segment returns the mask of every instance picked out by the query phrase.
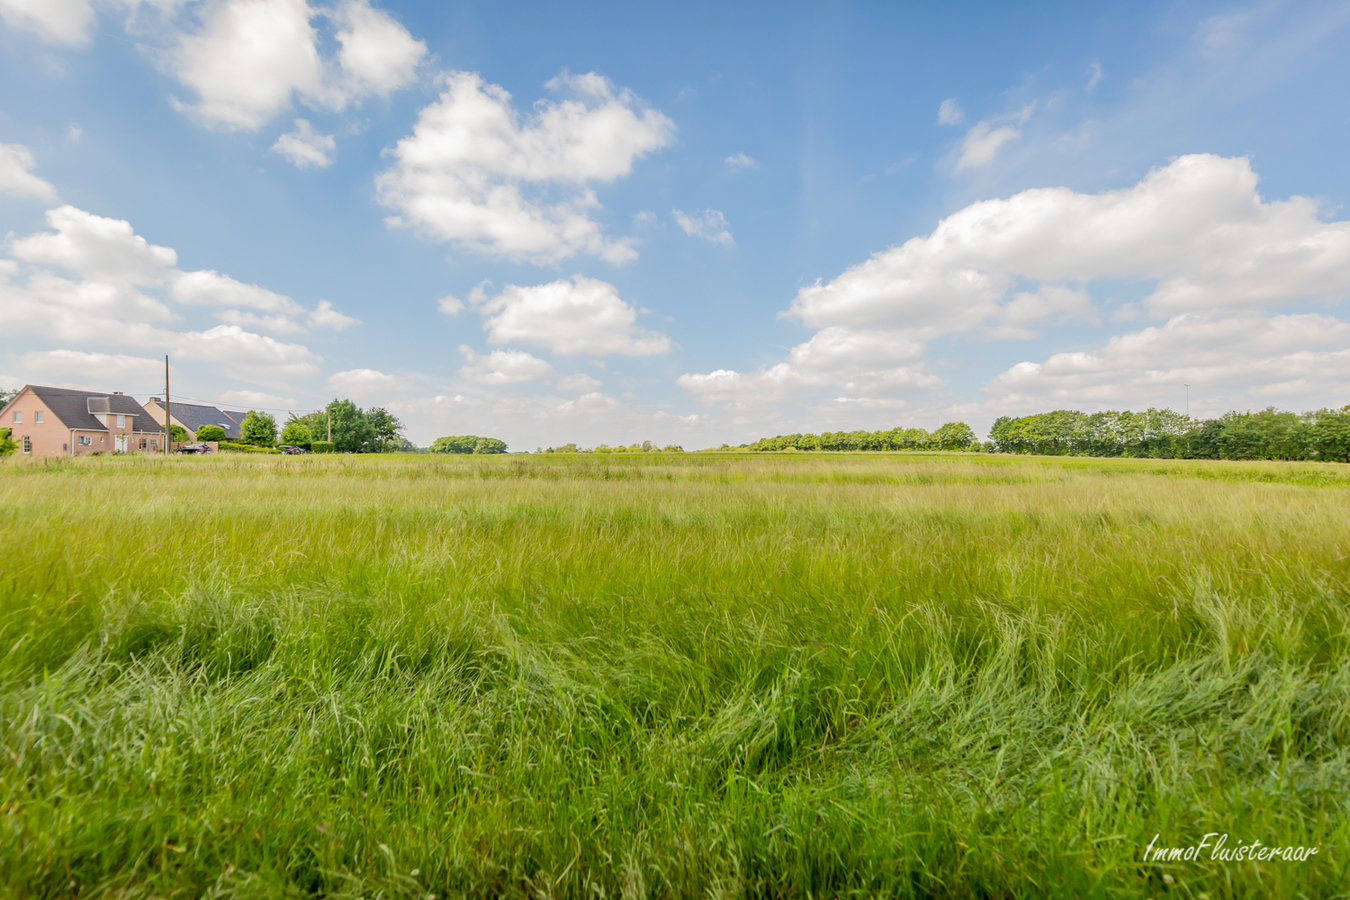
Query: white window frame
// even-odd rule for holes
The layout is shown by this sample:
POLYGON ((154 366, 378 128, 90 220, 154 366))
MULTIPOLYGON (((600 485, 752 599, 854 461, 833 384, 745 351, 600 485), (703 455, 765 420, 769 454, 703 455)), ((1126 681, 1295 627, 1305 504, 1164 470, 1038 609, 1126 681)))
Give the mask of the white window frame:
POLYGON ((18 410, 13 410, 12 424, 22 424, 23 421, 22 416, 22 412, 18 410))
POLYGON ((41 409, 35 412, 34 424, 42 424, 44 421, 44 413, 41 409))
POLYGON ((32 451, 31 440, 27 434, 22 437, 22 452, 25 454, 31 454, 32 451))
POLYGON ((78 444, 82 446, 92 446, 92 436, 88 435, 78 435, 78 444))
POLYGON ((117 415, 116 420, 116 427, 120 429, 126 427, 125 423, 126 415, 117 415))

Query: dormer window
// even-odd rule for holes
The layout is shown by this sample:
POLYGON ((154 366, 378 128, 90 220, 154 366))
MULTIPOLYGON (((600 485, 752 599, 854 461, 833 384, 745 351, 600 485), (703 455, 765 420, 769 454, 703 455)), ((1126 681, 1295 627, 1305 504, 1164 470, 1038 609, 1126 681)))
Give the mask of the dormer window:
POLYGON ((120 429, 125 427, 125 415, 117 415, 116 420, 116 427, 120 429))

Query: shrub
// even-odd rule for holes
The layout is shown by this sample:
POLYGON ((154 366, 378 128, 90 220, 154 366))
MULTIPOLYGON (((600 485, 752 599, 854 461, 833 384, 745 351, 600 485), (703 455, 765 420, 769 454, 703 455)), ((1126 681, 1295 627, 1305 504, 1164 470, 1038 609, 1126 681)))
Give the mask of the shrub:
POLYGON ((203 425, 197 431, 197 440, 201 442, 222 442, 226 441, 227 437, 225 430, 220 426, 216 425, 203 425))
POLYGON ((311 443, 311 452, 316 454, 321 453, 331 453, 335 452, 335 447, 334 443, 326 441, 315 441, 311 443))
POLYGON ((268 413, 251 410, 246 416, 240 426, 241 438, 243 442, 259 446, 271 446, 276 443, 277 426, 274 417, 268 413))
POLYGON ((298 419, 292 418, 283 428, 280 437, 280 443, 295 446, 306 446, 311 443, 312 437, 310 429, 306 423, 298 419))
POLYGON ((5 456, 14 453, 16 449, 16 445, 10 435, 10 430, 6 428, 0 428, 0 456, 5 456))

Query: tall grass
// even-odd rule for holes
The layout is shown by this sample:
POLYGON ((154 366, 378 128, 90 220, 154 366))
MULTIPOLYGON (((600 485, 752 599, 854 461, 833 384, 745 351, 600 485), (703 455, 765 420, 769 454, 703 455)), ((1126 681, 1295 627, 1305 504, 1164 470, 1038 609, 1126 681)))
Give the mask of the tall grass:
POLYGON ((0 465, 0 748, 0 887, 22 897, 618 897, 665 896, 1134 897, 1345 897, 1350 879, 1350 476, 1335 466, 920 456, 634 456, 630 457, 98 459, 0 465), (1319 847, 1307 862, 1144 862, 1146 845, 1188 846, 1213 831, 1238 842, 1319 847))

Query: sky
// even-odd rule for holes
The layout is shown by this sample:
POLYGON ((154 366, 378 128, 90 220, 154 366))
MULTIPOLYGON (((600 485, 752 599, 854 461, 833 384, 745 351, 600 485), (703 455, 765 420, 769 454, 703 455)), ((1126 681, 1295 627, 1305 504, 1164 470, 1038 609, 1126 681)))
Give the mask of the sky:
POLYGON ((1199 417, 1270 406, 1298 410, 1350 404, 1350 3, 520 4, 330 0, 0 0, 0 387, 48 383, 158 397, 169 356, 173 396, 287 416, 342 398, 394 411, 419 446, 450 433, 502 437, 516 451, 563 444, 671 443, 694 449, 785 433, 970 424, 982 437, 996 416, 1060 410, 1172 408, 1199 417))

